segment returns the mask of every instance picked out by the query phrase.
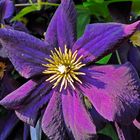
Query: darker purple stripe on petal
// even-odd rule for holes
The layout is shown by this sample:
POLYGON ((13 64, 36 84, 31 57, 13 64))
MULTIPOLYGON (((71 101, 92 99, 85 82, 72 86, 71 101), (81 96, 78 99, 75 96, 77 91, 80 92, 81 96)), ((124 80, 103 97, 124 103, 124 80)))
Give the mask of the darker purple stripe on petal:
POLYGON ((46 109, 42 119, 42 128, 44 132, 48 137, 51 140, 64 140, 69 138, 67 137, 66 136, 66 131, 63 115, 62 105, 61 98, 61 94, 60 92, 52 91, 53 93, 53 95, 46 109))
POLYGON ((94 123, 93 122, 89 113, 86 109, 82 100, 83 100, 78 92, 72 91, 67 90, 65 94, 63 92, 62 97, 62 103, 63 111, 65 122, 69 132, 70 134, 71 132, 74 137, 74 139, 81 140, 85 140, 90 139, 94 137, 96 133, 96 127, 94 123))
POLYGON ((37 90, 34 90, 28 98, 22 105, 19 109, 16 110, 16 114, 20 120, 24 121, 24 122, 29 124, 33 126, 35 126, 39 117, 40 112, 41 114, 41 109, 45 106, 46 106, 52 95, 52 92, 48 93, 48 90, 50 90, 49 86, 47 86, 47 81, 44 85, 44 83, 40 85, 35 89, 37 90))
POLYGON ((26 33, 18 31, 7 29, 0 29, 0 40, 8 55, 8 57, 11 61, 15 67, 15 68, 20 74, 26 78, 28 78, 37 74, 41 74, 44 69, 45 68, 41 65, 45 63, 46 63, 45 58, 48 57, 49 53, 48 51, 47 44, 40 40, 26 33))
POLYGON ((130 123, 134 120, 137 115, 139 111, 140 105, 139 93, 140 89, 140 84, 138 76, 135 70, 131 64, 130 63, 126 63, 126 64, 119 66, 119 65, 114 66, 108 65, 110 66, 94 66, 90 68, 87 69, 86 77, 84 79, 84 84, 80 87, 83 94, 88 97, 88 98, 98 112, 106 119, 110 121, 115 121, 120 122, 125 124, 130 123))
POLYGON ((139 21, 132 24, 128 25, 116 23, 100 23, 88 25, 83 35, 75 44, 73 48, 73 51, 78 50, 79 55, 83 55, 84 56, 84 60, 82 60, 86 63, 91 62, 95 62, 100 59, 105 55, 106 55, 111 52, 118 47, 119 47, 119 43, 121 43, 133 34, 139 27, 139 21))
POLYGON ((67 47, 71 48, 76 40, 76 12, 73 1, 72 0, 68 0, 66 1, 62 1, 60 5, 54 15, 47 30, 45 37, 46 42, 47 42, 52 46, 51 50, 52 49, 55 47, 61 47, 62 51, 64 47, 64 45, 67 45, 67 47))
POLYGON ((39 98, 34 99, 34 101, 31 101, 33 102, 27 104, 26 106, 21 108, 21 109, 16 110, 16 114, 20 120, 21 120, 26 123, 30 125, 35 126, 37 122, 39 117, 40 117, 39 115, 41 111, 41 110, 45 104, 46 106, 47 104, 47 103, 51 97, 51 94, 47 94, 49 95, 44 96, 40 101, 39 98))
POLYGON ((35 89, 36 85, 37 87, 37 83, 31 80, 29 81, 22 86, 18 88, 18 89, 14 91, 10 94, 5 97, 5 98, 0 101, 0 104, 7 108, 14 109, 16 109, 20 107, 24 101, 25 100, 26 100, 31 93, 32 90, 35 89))

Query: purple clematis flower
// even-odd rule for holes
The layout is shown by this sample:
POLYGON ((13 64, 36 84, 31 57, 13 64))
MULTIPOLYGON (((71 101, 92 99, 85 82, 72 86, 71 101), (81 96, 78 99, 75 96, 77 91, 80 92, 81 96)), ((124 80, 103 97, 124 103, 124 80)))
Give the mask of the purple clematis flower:
MULTIPOLYGON (((16 22, 10 23, 10 21, 8 21, 12 18, 14 11, 14 5, 12 1, 8 0, 2 0, 0 3, 0 11, 1 15, 0 17, 0 21, 2 28, 4 27, 13 29, 22 31, 27 32, 28 32, 28 31, 24 24, 20 22, 16 22)), ((0 57, 6 58, 7 56, 4 50, 1 45, 0 43, 0 57)))
MULTIPOLYGON (((23 123, 21 123, 13 111, 11 111, 4 109, 1 105, 0 108, 0 140, 7 140, 11 135, 13 139, 20 138, 26 140, 29 138, 30 127, 27 124, 23 125, 23 123), (19 131, 23 129, 23 135, 13 135, 14 132, 17 127, 19 131)), ((15 81, 11 75, 11 71, 13 68, 12 64, 6 59, 0 57, 0 99, 4 98, 6 96, 11 92, 15 90, 18 86, 16 85, 19 85, 16 80, 15 81)))
MULTIPOLYGON (((140 72, 140 63, 139 65, 140 57, 140 48, 138 46, 134 46, 130 41, 125 41, 127 42, 124 42, 118 50, 122 64, 123 63, 127 62, 125 61, 130 61, 136 69, 139 74, 140 72)), ((110 13, 112 17, 115 22, 124 23, 129 23, 131 22, 130 19, 131 12, 132 2, 128 1, 126 2, 119 2, 113 3, 108 6, 110 13), (123 7, 120 11, 120 6, 123 6, 124 8, 123 7)))
MULTIPOLYGON (((130 61, 136 69, 139 74, 140 72, 140 67, 139 63, 140 57, 140 51, 139 47, 134 46, 128 41, 124 42, 126 43, 121 44, 121 46, 118 50, 121 62, 124 63, 127 61, 130 61)), ((114 21, 116 22, 125 23, 129 23, 130 21, 130 17, 132 2, 118 2, 110 4, 108 8, 109 8, 110 14, 111 14, 114 21), (123 6, 124 8, 120 10, 120 5, 121 7, 123 6)), ((135 140, 139 140, 140 139, 140 135, 139 131, 140 127, 140 119, 139 121, 140 113, 135 120, 131 124, 126 126, 118 124, 115 125, 118 133, 119 137, 123 139, 123 138, 127 140, 131 140, 131 139, 135 140)))
POLYGON ((73 2, 72 0, 62 0, 61 3, 53 17, 46 33, 44 42, 26 33, 8 29, 0 29, 0 40, 16 70, 25 78, 30 78, 28 82, 10 94, 0 101, 0 104, 8 108, 15 110, 17 116, 23 121, 35 127, 37 121, 41 116, 42 120, 42 128, 45 134, 51 139, 76 139, 85 140, 94 137, 99 125, 107 120, 119 122, 123 124, 131 123, 137 115, 140 107, 139 92, 140 88, 140 84, 138 76, 132 65, 128 63, 120 65, 94 66, 95 62, 114 50, 121 43, 132 35, 136 31, 140 24, 139 21, 129 25, 114 23, 100 23, 88 25, 82 37, 76 41, 76 14, 73 2), (84 99, 86 98, 91 105, 92 109, 90 110, 86 107, 84 99))

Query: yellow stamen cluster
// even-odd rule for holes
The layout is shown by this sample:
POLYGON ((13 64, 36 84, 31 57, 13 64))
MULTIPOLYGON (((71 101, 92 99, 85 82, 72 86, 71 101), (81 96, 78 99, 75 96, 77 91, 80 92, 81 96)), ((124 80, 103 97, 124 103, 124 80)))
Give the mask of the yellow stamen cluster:
POLYGON ((133 45, 136 46, 140 46, 140 31, 136 31, 131 37, 130 39, 133 45))
POLYGON ((46 60, 50 63, 46 64, 41 64, 46 67, 48 68, 42 73, 51 75, 46 81, 53 83, 53 88, 57 86, 60 82, 60 92, 63 88, 66 89, 68 85, 69 83, 75 90, 74 81, 77 81, 82 84, 81 80, 77 77, 80 75, 85 75, 85 73, 78 71, 81 67, 85 66, 86 65, 81 62, 82 57, 81 55, 78 59, 77 56, 77 51, 75 51, 72 55, 72 52, 69 48, 68 50, 65 44, 65 48, 63 54, 61 48, 57 49, 55 47, 55 52, 51 51, 50 59, 46 58, 44 59, 46 60))
POLYGON ((6 66, 3 62, 0 62, 0 79, 2 79, 4 75, 4 73, 6 66))

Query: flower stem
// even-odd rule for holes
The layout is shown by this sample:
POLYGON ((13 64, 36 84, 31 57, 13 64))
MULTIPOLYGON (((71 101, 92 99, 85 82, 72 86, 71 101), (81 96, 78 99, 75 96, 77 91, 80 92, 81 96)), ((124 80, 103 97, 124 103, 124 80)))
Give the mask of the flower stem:
POLYGON ((117 59, 119 64, 122 64, 118 51, 116 49, 116 53, 117 59))

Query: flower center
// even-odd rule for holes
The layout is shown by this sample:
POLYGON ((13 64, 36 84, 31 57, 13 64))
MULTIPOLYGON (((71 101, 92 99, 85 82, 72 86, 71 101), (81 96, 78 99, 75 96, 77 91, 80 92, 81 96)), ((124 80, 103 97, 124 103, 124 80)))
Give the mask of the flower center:
POLYGON ((3 62, 0 62, 0 79, 2 79, 4 75, 4 73, 6 66, 3 62))
POLYGON ((66 89, 68 85, 68 84, 72 86, 73 89, 75 89, 74 82, 76 81, 82 84, 81 80, 79 78, 80 75, 85 75, 85 73, 79 71, 81 67, 85 66, 86 65, 81 62, 82 57, 81 55, 78 59, 77 56, 77 51, 75 51, 72 55, 72 52, 69 48, 68 50, 65 44, 65 48, 63 54, 61 48, 57 49, 55 47, 55 51, 53 52, 52 50, 51 53, 50 58, 44 58, 50 63, 46 64, 41 64, 46 67, 48 68, 42 72, 45 74, 49 74, 50 76, 46 81, 53 83, 53 88, 60 84, 60 92, 63 88, 66 89))
POLYGON ((140 31, 136 31, 130 38, 131 41, 134 46, 140 46, 140 31))

